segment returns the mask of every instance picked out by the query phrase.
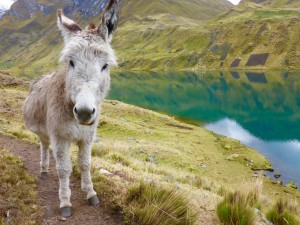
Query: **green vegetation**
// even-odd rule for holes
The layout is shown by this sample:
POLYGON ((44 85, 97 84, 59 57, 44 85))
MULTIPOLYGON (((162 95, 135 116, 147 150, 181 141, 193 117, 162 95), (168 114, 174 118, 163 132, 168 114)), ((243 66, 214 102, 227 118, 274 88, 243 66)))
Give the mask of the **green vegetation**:
POLYGON ((284 200, 280 198, 281 199, 278 199, 276 203, 273 207, 273 208, 268 211, 267 216, 268 220, 272 222, 275 225, 296 225, 300 223, 299 218, 297 220, 297 215, 299 215, 299 210, 297 206, 290 203, 290 201, 284 200))
POLYGON ((5 149, 0 148, 0 169, 1 173, 0 180, 0 224, 38 224, 39 215, 37 201, 36 184, 36 180, 28 174, 27 170, 24 167, 23 162, 19 159, 12 155, 5 149))
POLYGON ((240 191, 230 192, 226 194, 222 202, 219 203, 217 207, 217 214, 221 222, 227 225, 237 225, 235 224, 244 225, 252 225, 257 219, 255 213, 254 208, 258 208, 262 192, 262 187, 263 181, 258 179, 241 192, 240 191))
POLYGON ((178 192, 174 190, 170 190, 158 187, 156 185, 152 184, 141 183, 140 185, 133 187, 129 189, 127 201, 130 206, 130 211, 132 214, 133 219, 137 224, 146 225, 152 225, 157 224, 166 225, 171 224, 178 225, 191 224, 195 224, 196 217, 196 213, 192 211, 191 207, 189 207, 188 202, 184 196, 178 192))
MULTIPOLYGON (((254 150, 241 145, 238 141, 214 134, 200 127, 180 122, 169 116, 115 101, 106 101, 103 105, 101 119, 97 133, 98 138, 92 149, 92 175, 95 188, 103 204, 122 214, 127 222, 138 221, 145 224, 151 224, 153 220, 161 218, 167 220, 173 217, 181 221, 182 215, 187 215, 185 223, 206 224, 218 224, 218 219, 215 211, 218 203, 222 201, 222 198, 235 190, 243 190, 240 195, 245 196, 245 202, 253 207, 264 209, 262 201, 257 201, 262 186, 257 185, 248 192, 242 183, 249 183, 253 178, 253 170, 246 165, 249 160, 253 160, 253 168, 267 169, 271 167, 267 159, 254 150), (153 218, 146 211, 155 210, 156 206, 173 216, 164 217, 161 210, 157 210, 157 218, 153 218), (226 160, 227 156, 238 153, 240 157, 232 161, 226 160), (168 201, 157 201, 158 196, 163 199, 172 196, 168 201), (176 202, 177 208, 168 207, 172 201, 176 202), (101 168, 110 172, 108 173, 100 173, 101 168), (144 195, 138 195, 138 190, 142 191, 144 195), (154 204, 147 204, 148 200, 154 204)), ((22 121, 21 107, 27 93, 20 85, 16 87, 3 87, 0 91, 1 100, 0 123, 0 134, 6 135, 32 143, 37 143, 36 137, 25 128, 22 121)), ((269 178, 263 177, 264 188, 262 192, 266 199, 272 199, 278 197, 286 197, 287 193, 294 201, 299 201, 300 193, 295 189, 273 184, 269 178)), ((77 165, 77 148, 72 146, 71 151, 75 174, 79 176, 77 165)))
MULTIPOLYGON (((234 59, 242 59, 237 69, 300 69, 299 58, 300 45, 298 39, 298 27, 300 15, 299 10, 299 1, 266 1, 261 4, 256 4, 250 1, 244 1, 238 6, 233 7, 226 1, 211 1, 207 2, 201 1, 161 1, 153 0, 145 2, 140 1, 125 1, 121 11, 120 24, 113 41, 113 45, 119 59, 119 69, 126 70, 190 70, 229 69, 234 59), (265 65, 246 67, 247 62, 251 54, 261 54, 269 52, 270 55, 265 65)), ((0 47, 3 51, 0 62, 0 69, 8 71, 16 75, 22 76, 35 77, 52 70, 57 67, 57 63, 63 42, 56 26, 55 13, 45 16, 40 13, 27 20, 16 19, 11 25, 12 15, 0 21, 0 28, 1 40, 0 47), (29 29, 32 33, 26 33, 29 29)), ((87 20, 77 15, 76 19, 86 25, 87 20)), ((58 3, 45 1, 49 5, 55 8, 58 3)), ((99 18, 90 18, 98 24, 99 18)))
POLYGON ((237 225, 235 224, 244 225, 250 225, 254 224, 255 220, 255 216, 254 209, 247 201, 247 199, 244 195, 239 192, 233 192, 235 193, 230 193, 226 195, 224 200, 218 205, 217 210, 217 214, 221 222, 226 225, 237 225))

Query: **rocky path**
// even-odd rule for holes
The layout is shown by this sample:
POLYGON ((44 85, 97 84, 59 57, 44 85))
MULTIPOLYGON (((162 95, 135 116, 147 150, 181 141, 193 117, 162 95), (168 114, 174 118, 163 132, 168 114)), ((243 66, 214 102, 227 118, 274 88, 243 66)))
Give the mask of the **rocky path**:
POLYGON ((85 198, 85 194, 80 190, 80 180, 73 176, 72 175, 70 184, 72 192, 71 203, 72 201, 74 214, 66 220, 60 217, 59 207, 58 188, 59 184, 55 166, 54 160, 51 156, 50 162, 49 175, 47 179, 43 180, 39 178, 39 147, 32 144, 25 143, 21 141, 3 136, 0 136, 0 148, 5 148, 11 151, 14 155, 19 156, 23 159, 26 168, 32 176, 36 177, 38 182, 37 181, 38 200, 40 208, 43 209, 42 225, 58 225, 62 224, 67 225, 113 225, 122 224, 121 217, 111 213, 109 209, 102 205, 96 207, 88 206, 85 198))

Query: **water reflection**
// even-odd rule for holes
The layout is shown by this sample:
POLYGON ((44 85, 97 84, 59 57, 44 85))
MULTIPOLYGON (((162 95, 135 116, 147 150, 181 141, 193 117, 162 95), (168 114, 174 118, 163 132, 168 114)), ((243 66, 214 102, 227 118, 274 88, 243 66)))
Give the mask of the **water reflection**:
POLYGON ((255 136, 246 130, 242 127, 235 121, 228 118, 226 118, 216 122, 206 125, 205 128, 219 134, 232 138, 239 140, 244 144, 255 149, 257 149, 263 154, 271 161, 273 165, 276 165, 276 171, 284 171, 284 175, 280 178, 285 184, 293 180, 299 185, 300 183, 300 179, 299 175, 300 167, 299 161, 300 157, 300 143, 298 140, 282 141, 265 141, 255 136))
POLYGON ((247 76, 249 81, 251 82, 262 83, 267 83, 267 80, 264 73, 250 72, 246 72, 246 76, 247 76))
POLYGON ((240 128, 235 132, 241 134, 235 138, 246 137, 253 141, 248 143, 244 140, 246 144, 259 150, 271 160, 273 167, 287 179, 290 179, 288 174, 292 174, 293 180, 299 180, 300 168, 293 165, 300 164, 300 149, 298 140, 300 136, 300 73, 282 72, 270 72, 266 73, 260 72, 234 72, 218 71, 198 74, 181 72, 165 73, 116 73, 112 75, 112 89, 110 95, 110 99, 117 99, 128 103, 174 115, 178 117, 187 119, 199 124, 204 123, 213 124, 228 117, 247 133, 245 135, 240 128))

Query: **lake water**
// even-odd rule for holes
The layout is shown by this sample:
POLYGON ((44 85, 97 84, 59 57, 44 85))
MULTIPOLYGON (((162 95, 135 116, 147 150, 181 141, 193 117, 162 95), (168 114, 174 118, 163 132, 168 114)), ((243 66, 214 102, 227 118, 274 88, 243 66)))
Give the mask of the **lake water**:
POLYGON ((300 72, 219 72, 197 73, 186 72, 172 73, 135 73, 112 73, 112 87, 109 98, 119 100, 131 104, 176 116, 189 122, 200 125, 216 133, 240 140, 244 144, 257 150, 267 157, 271 162, 275 173, 281 173, 280 179, 285 183, 293 180, 300 188, 300 72))

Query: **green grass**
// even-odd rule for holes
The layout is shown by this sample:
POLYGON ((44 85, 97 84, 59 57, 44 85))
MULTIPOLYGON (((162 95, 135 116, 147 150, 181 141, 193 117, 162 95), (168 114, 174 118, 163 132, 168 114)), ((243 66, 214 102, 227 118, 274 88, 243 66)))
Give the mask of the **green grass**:
MULTIPOLYGON (((235 58, 243 59, 238 69, 299 69, 299 43, 298 39, 299 9, 299 2, 293 2, 289 4, 284 0, 277 1, 271 5, 267 4, 258 5, 250 3, 239 5, 228 11, 229 7, 227 3, 221 4, 215 0, 205 4, 201 1, 172 1, 172 4, 160 1, 147 1, 147 5, 140 1, 127 1, 121 12, 120 25, 113 39, 113 46, 116 51, 119 61, 119 69, 126 70, 157 70, 185 70, 228 69, 235 58), (251 67, 249 68, 245 66, 250 54, 270 53, 270 57, 265 66, 251 67), (224 66, 220 67, 220 62, 224 62, 224 66)), ((15 31, 3 39, 0 46, 6 49, 0 59, 0 69, 8 71, 16 75, 30 77, 37 77, 56 68, 60 50, 64 42, 57 29, 55 14, 44 16, 39 14, 26 21, 19 20, 14 27, 15 31), (29 35, 21 31, 26 25, 34 31, 29 35), (42 35, 48 33, 52 35, 42 35)), ((0 22, 0 33, 8 34, 7 28, 11 27, 10 20, 6 19, 0 22)), ((98 23, 98 17, 91 20, 98 23)))
MULTIPOLYGON (((92 177, 95 188, 104 205, 111 208, 117 212, 126 215, 126 220, 132 221, 133 217, 146 224, 151 224, 152 219, 147 213, 148 206, 154 211, 153 205, 144 205, 145 199, 133 199, 130 205, 127 200, 130 187, 140 188, 141 182, 154 184, 153 195, 146 197, 155 200, 156 192, 158 196, 163 195, 158 190, 163 190, 166 196, 173 194, 194 210, 185 210, 193 217, 193 212, 197 212, 195 224, 217 224, 217 215, 210 213, 226 194, 237 189, 245 190, 242 184, 252 179, 253 171, 246 164, 244 160, 228 161, 227 156, 234 153, 238 153, 240 158, 253 159, 255 168, 269 168, 270 163, 257 152, 242 145, 237 141, 212 133, 198 126, 186 124, 166 115, 143 109, 116 101, 106 101, 103 105, 100 125, 97 130, 98 142, 93 145, 92 154, 92 177), (104 175, 99 173, 100 168, 110 171, 112 175, 104 175), (202 168, 202 164, 206 164, 207 168, 202 168), (149 160, 149 156, 152 156, 154 160, 149 160)), ((16 88, 5 88, 1 90, 2 106, 8 112, 0 112, 0 133, 33 143, 38 143, 33 134, 28 131, 23 124, 21 110, 22 104, 27 94, 20 86, 16 88)), ((274 196, 283 197, 289 194, 296 201, 300 195, 299 191, 274 184, 267 178, 263 178, 264 188, 263 192, 270 200, 274 196)), ((254 207, 263 208, 261 203, 257 200, 257 191, 254 191, 247 200, 254 207)), ((74 162, 74 173, 79 177, 80 175, 77 166, 77 150, 73 145, 70 152, 74 162)))
POLYGON ((277 18, 282 18, 295 17, 293 18, 299 17, 300 13, 296 11, 290 10, 268 10, 270 11, 262 10, 258 10, 260 11, 255 11, 253 15, 254 18, 258 19, 277 18))

